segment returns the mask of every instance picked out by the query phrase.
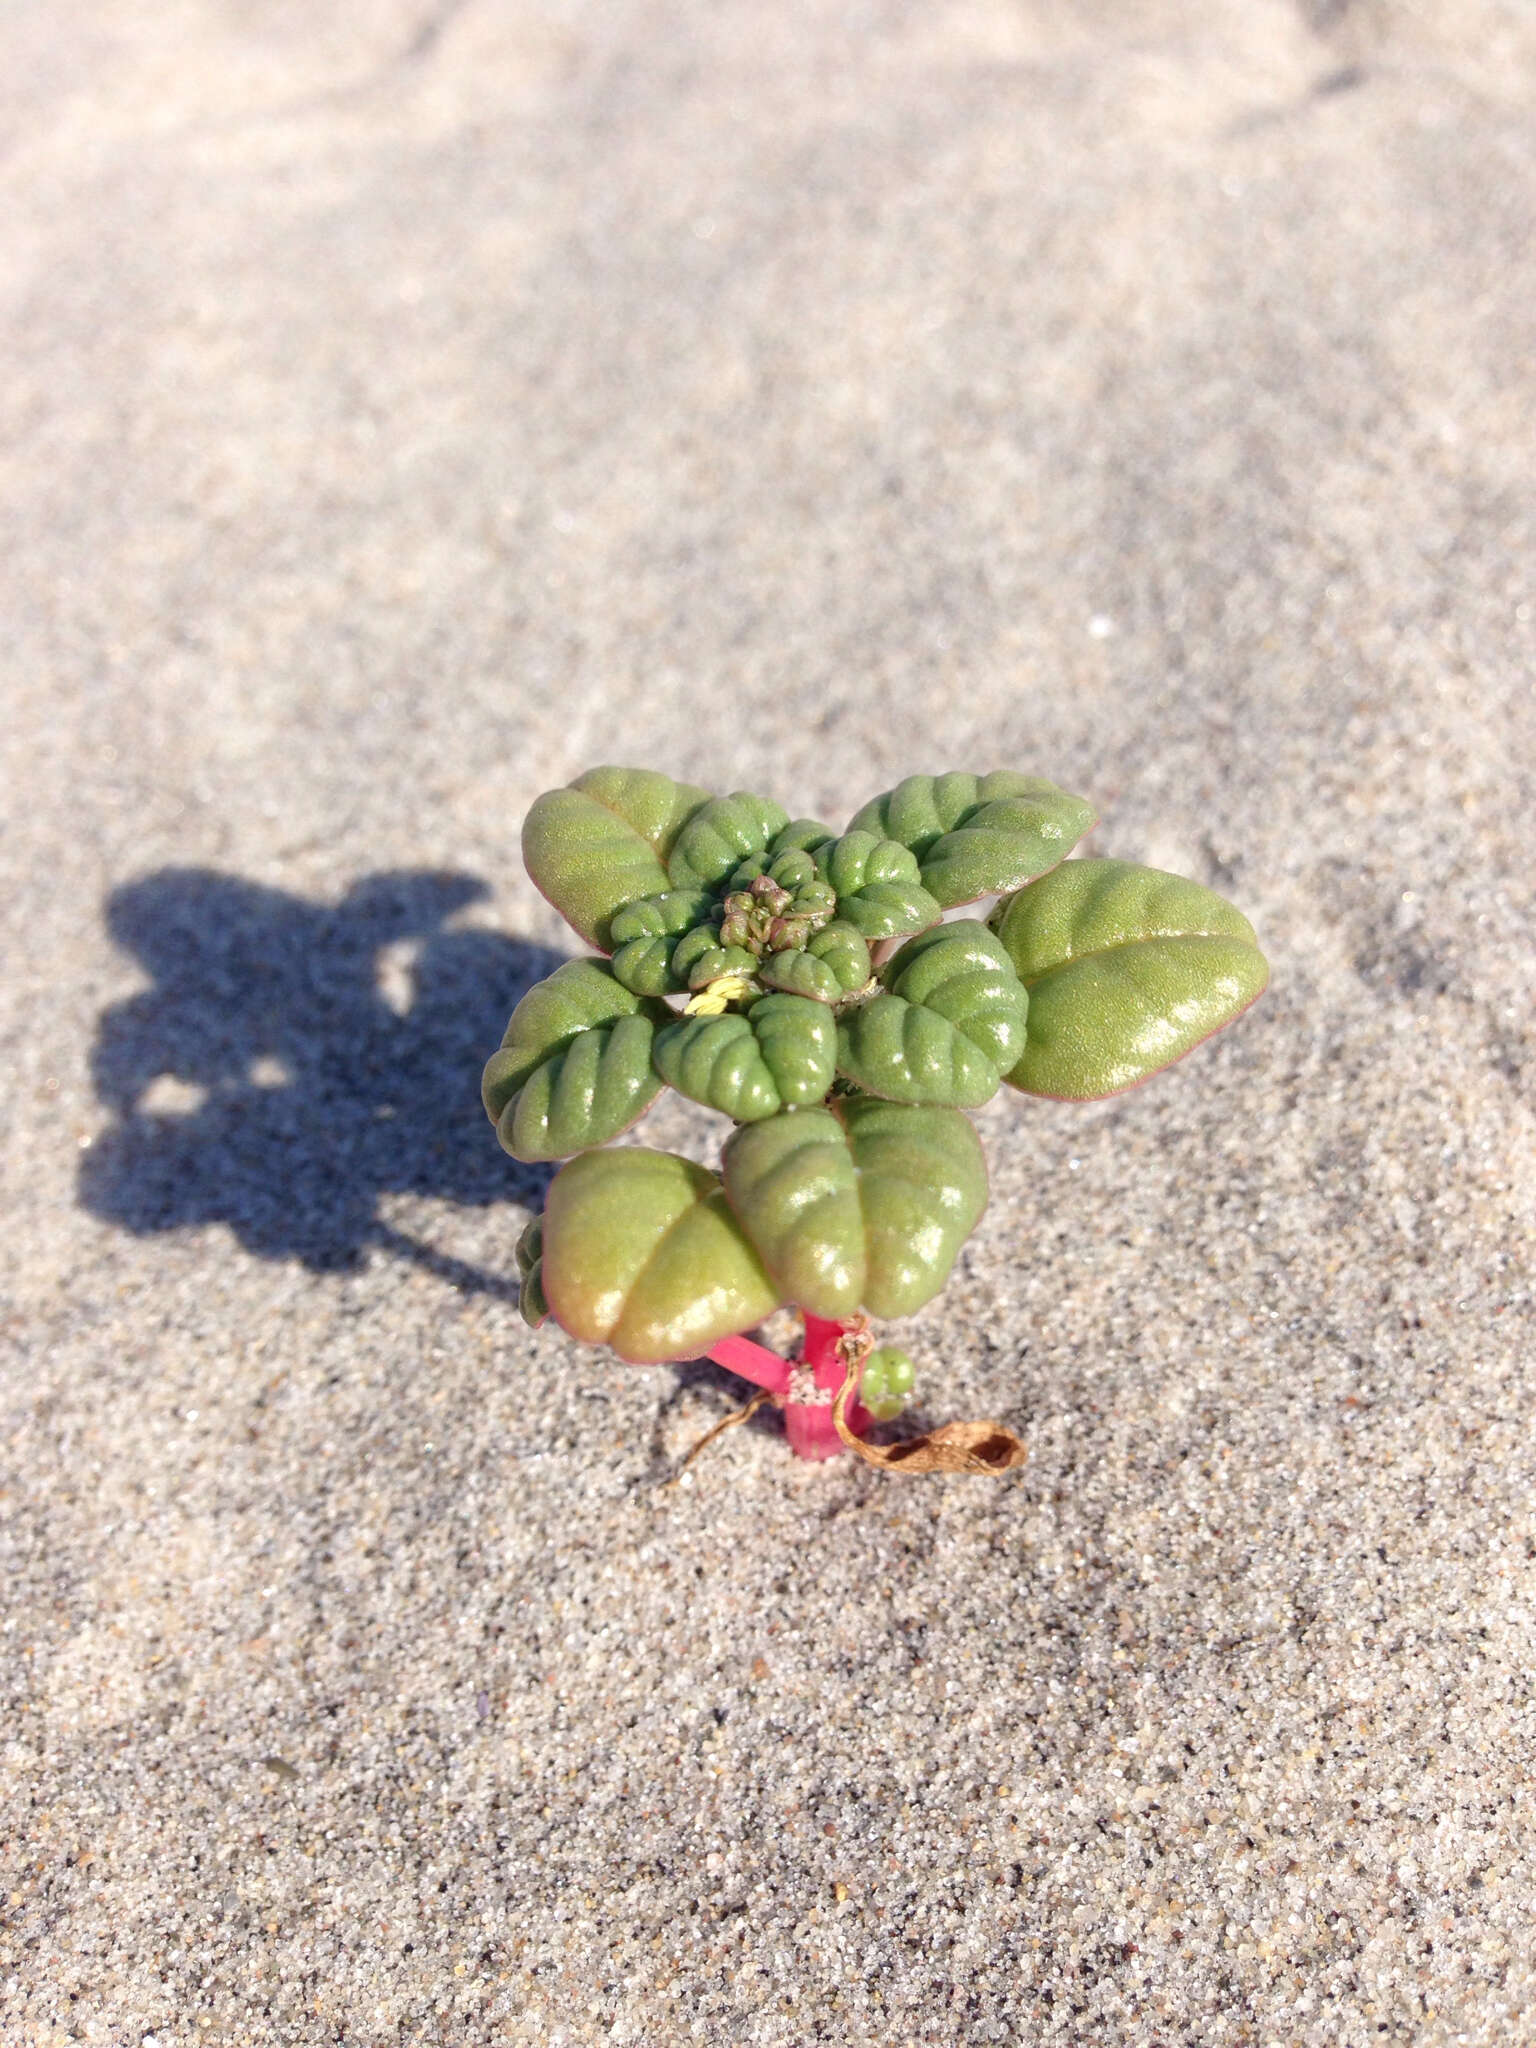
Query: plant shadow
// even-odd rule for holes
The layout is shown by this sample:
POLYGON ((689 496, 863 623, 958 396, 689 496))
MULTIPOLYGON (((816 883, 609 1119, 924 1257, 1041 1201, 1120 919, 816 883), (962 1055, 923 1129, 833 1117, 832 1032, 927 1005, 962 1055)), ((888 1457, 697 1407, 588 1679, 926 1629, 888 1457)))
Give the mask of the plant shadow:
POLYGON ((449 919, 490 890, 470 874, 407 870, 365 876, 334 906, 205 869, 168 868, 116 889, 105 906, 111 937, 141 962, 153 985, 102 1013, 92 1059, 93 1084, 114 1121, 81 1158, 78 1197, 89 1212, 138 1234, 223 1222, 246 1250, 266 1259, 297 1259, 318 1272, 355 1268, 368 1246, 385 1246, 464 1289, 516 1296, 516 1283, 436 1252, 380 1218, 381 1195, 413 1192, 468 1206, 542 1202, 550 1170, 519 1165, 501 1152, 478 1099, 478 1075, 521 994, 559 965, 561 955, 491 931, 453 928, 449 919))

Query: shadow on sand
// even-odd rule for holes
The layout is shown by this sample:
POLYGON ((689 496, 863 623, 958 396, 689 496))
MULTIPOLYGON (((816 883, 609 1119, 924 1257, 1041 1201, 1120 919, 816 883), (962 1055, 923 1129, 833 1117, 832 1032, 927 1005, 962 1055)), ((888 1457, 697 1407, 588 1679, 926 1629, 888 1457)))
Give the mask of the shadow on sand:
POLYGON ((207 869, 166 869, 115 890, 105 908, 111 936, 140 961, 154 985, 103 1013, 93 1054, 94 1085, 115 1121, 82 1158, 78 1193, 86 1209, 137 1234, 221 1221, 254 1254, 333 1271, 355 1266, 371 1244, 413 1259, 460 1288, 516 1296, 516 1278, 488 1275, 391 1228, 378 1215, 380 1195, 406 1191, 468 1205, 541 1202, 549 1171, 514 1163, 499 1148, 478 1099, 478 1075, 521 994, 560 963, 557 954, 491 932, 451 928, 452 915, 490 892, 475 876, 418 871, 384 872, 361 879, 338 905, 319 904, 207 869))

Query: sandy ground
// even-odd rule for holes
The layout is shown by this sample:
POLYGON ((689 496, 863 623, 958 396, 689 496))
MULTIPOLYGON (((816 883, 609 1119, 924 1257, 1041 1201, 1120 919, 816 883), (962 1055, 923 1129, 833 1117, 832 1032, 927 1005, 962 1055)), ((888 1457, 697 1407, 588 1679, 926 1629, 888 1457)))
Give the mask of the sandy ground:
MULTIPOLYGON (((1086 2044, 1162 2048, 1536 2041, 1536 1522, 1533 1518, 1533 804, 1536 800, 1536 15, 1515 0, 867 0, 527 0, 17 0, 0 29, 0 610, 4 617, 3 1572, 0 2037, 6 2048, 450 2044, 1086 2044), (1272 991, 1241 1026, 1138 1095, 1085 1109, 1007 1099, 982 1112, 994 1200, 946 1295, 906 1327, 928 1418, 995 1413, 1028 1435, 1031 1463, 1008 1480, 911 1480, 795 1464, 767 1418, 725 1438, 670 1492, 676 1458, 735 1398, 712 1367, 630 1369, 518 1320, 510 1249, 541 1180, 502 1158, 474 1100, 478 1070, 517 994, 573 945, 519 872, 517 824, 536 792, 599 760, 644 762, 837 819, 914 768, 1021 766, 1092 794, 1105 815, 1089 846, 1212 881, 1251 914, 1275 966, 1272 991)), ((703 1152, 717 1120, 677 1105, 646 1137, 703 1152)))

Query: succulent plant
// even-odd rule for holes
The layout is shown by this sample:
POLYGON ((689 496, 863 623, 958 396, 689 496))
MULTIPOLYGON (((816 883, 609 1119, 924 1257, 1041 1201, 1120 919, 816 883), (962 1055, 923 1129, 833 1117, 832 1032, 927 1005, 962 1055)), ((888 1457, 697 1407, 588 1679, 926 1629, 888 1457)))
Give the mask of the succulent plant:
MULTIPOLYGON (((639 1364, 709 1355, 768 1389, 785 1408, 791 1444, 813 1458, 859 1443, 874 1417, 857 1399, 861 1374, 877 1417, 897 1413, 913 1382, 905 1354, 872 1347, 867 1318, 909 1315, 941 1290, 987 1199, 986 1163, 968 1115, 1005 1085, 1028 1095, 1092 1101, 1138 1085, 1238 1016, 1264 989, 1268 971, 1246 918, 1207 887, 1119 860, 1066 858, 1095 820, 1091 805, 1048 782, 1009 771, 912 776, 863 807, 841 833, 746 791, 717 798, 651 770, 605 766, 537 799, 523 826, 523 856, 534 883, 598 954, 569 961, 523 997, 483 1075, 483 1102, 505 1148, 523 1162, 565 1161, 518 1250, 524 1313, 639 1364), (668 1086, 733 1120, 717 1174, 676 1155, 630 1146, 604 1151, 668 1086), (803 1313, 808 1337, 798 1366, 743 1337, 781 1304, 803 1313)), ((902 1458, 913 1443, 864 1454, 904 1469, 998 1469, 1017 1460, 995 1424, 964 1424, 965 1444, 902 1458)))

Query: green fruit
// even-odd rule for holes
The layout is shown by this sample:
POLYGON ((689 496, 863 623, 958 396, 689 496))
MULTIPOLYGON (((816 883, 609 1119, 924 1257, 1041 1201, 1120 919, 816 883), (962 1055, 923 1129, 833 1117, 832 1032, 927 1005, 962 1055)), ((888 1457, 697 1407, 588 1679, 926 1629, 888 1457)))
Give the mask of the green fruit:
POLYGON ((915 1369, 909 1355, 895 1347, 878 1347, 870 1353, 864 1365, 858 1394, 864 1405, 877 1420, 890 1420, 899 1415, 907 1405, 915 1382, 915 1369))

